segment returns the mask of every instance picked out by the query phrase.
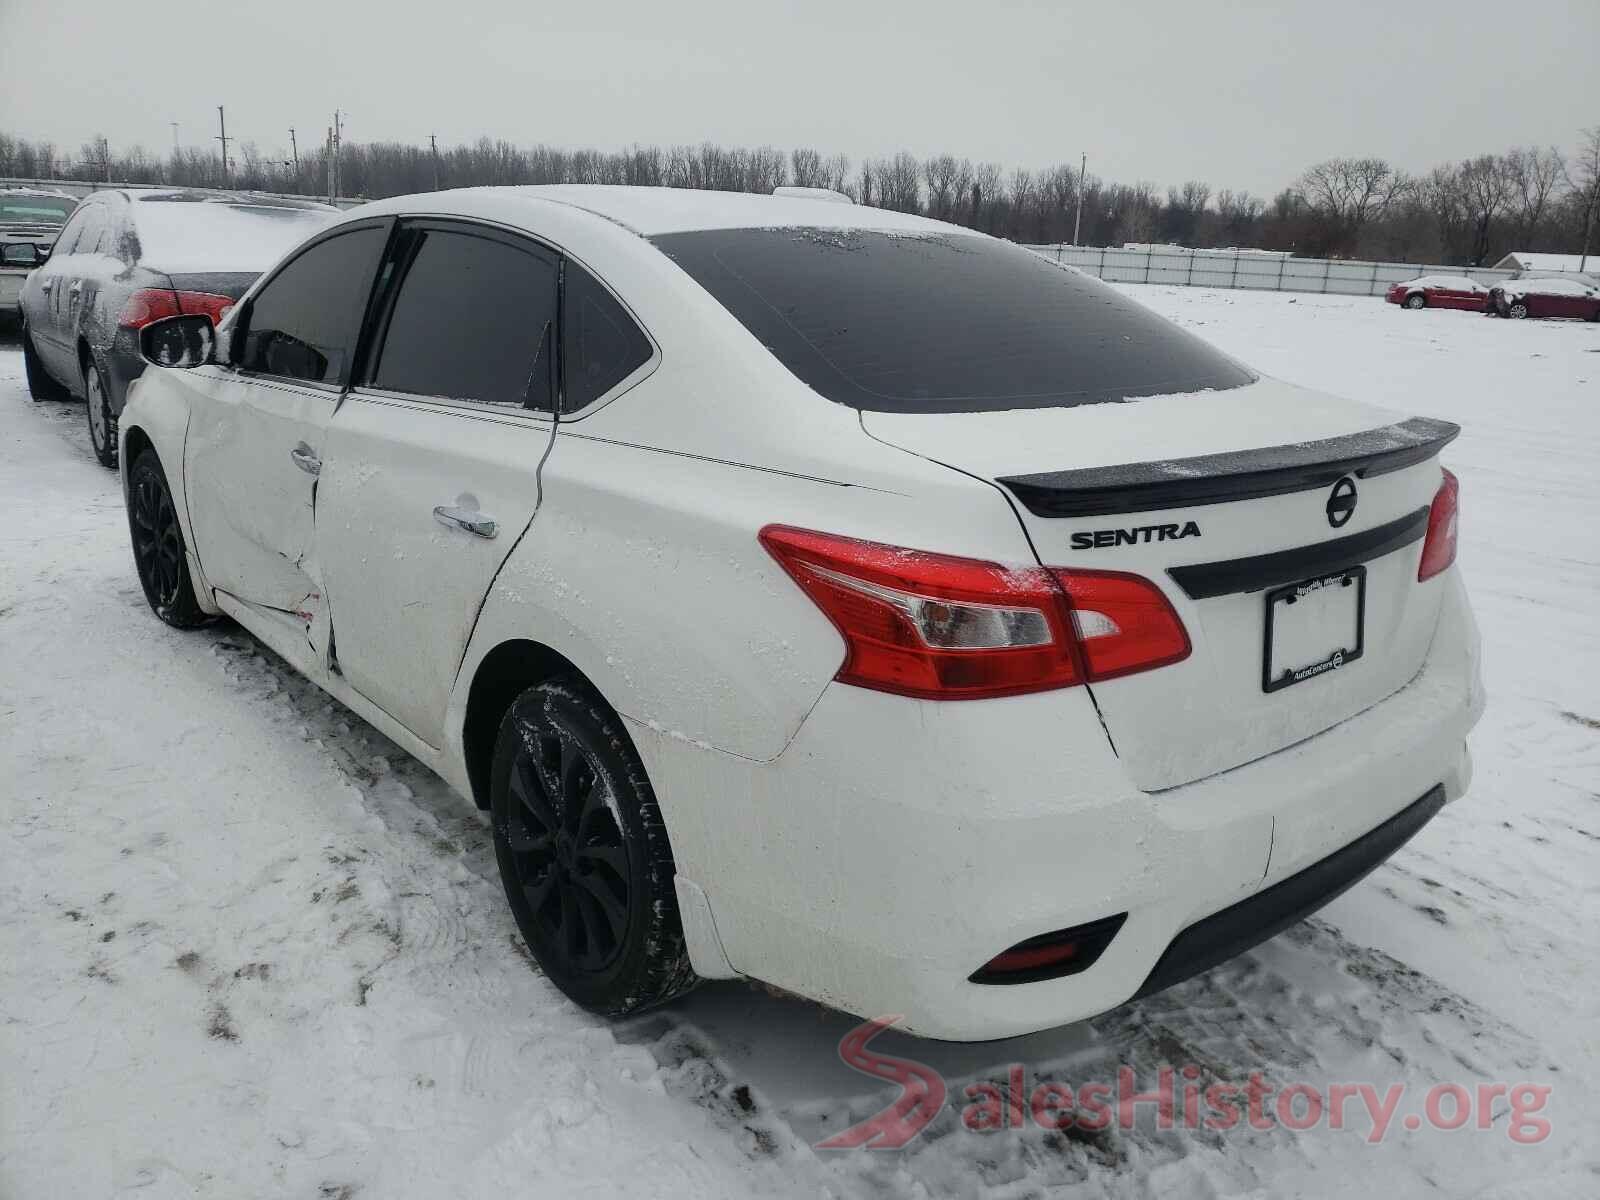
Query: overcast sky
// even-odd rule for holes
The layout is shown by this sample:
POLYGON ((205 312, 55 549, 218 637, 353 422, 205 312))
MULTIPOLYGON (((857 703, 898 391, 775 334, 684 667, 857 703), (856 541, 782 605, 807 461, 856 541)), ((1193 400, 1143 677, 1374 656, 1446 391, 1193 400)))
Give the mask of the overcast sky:
POLYGON ((0 0, 0 130, 54 141, 73 158, 89 136, 170 151, 175 120, 185 145, 215 145, 217 104, 226 104, 229 134, 287 156, 290 125, 306 146, 320 139, 336 105, 347 113, 349 139, 451 144, 481 137, 614 149, 633 142, 807 145, 859 159, 904 149, 1035 167, 1088 155, 1091 173, 1123 182, 1197 179, 1270 197, 1312 162, 1332 155, 1377 154, 1415 171, 1445 160, 1531 142, 1571 148, 1581 127, 1600 124, 1600 0, 1110 0, 1057 3, 837 0, 775 5, 756 0, 581 0, 568 6, 517 0, 460 0, 453 4, 370 4, 339 0, 194 1, 0 0))

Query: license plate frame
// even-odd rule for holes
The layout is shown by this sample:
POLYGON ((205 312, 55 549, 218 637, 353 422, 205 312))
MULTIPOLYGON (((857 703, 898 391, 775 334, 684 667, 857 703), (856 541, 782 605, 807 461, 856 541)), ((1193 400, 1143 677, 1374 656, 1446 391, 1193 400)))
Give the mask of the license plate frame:
POLYGON ((1364 565, 1355 565, 1345 569, 1272 589, 1265 593, 1262 669, 1262 691, 1269 694, 1341 669, 1362 657, 1364 650, 1367 571, 1364 565), (1273 670, 1274 631, 1280 612, 1303 597, 1331 586, 1355 588, 1354 646, 1333 646, 1324 658, 1298 666, 1287 666, 1274 678, 1273 670))

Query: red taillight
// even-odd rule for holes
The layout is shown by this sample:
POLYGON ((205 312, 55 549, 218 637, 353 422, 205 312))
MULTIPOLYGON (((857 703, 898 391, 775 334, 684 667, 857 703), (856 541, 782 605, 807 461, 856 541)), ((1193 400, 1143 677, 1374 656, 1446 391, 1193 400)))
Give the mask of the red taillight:
POLYGON ((1459 483, 1456 476, 1447 469, 1442 469, 1443 478, 1434 498, 1429 513, 1427 531, 1417 577, 1419 582, 1427 580, 1448 569, 1455 562, 1457 548, 1459 483))
POLYGON ((130 296, 121 313, 119 324, 126 328, 137 330, 158 320, 179 315, 204 315, 209 317, 215 326, 235 303, 228 297, 209 293, 150 288, 138 290, 130 296))
POLYGON ((837 675, 839 681, 902 695, 948 700, 996 697, 1061 688, 1175 662, 1189 654, 1188 638, 1165 596, 1149 581, 1123 574, 1003 567, 994 563, 895 547, 782 526, 768 526, 760 532, 761 542, 841 632, 847 655, 837 675))
POLYGON ((1148 580, 1132 574, 1054 569, 1053 574, 1070 600, 1074 629, 1091 683, 1175 663, 1188 657, 1191 647, 1186 630, 1164 593, 1148 580))

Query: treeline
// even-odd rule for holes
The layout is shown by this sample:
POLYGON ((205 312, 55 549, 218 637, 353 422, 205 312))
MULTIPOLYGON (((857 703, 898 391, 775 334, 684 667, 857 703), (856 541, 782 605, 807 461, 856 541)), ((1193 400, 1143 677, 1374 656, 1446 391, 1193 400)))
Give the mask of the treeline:
MULTIPOLYGON (((1089 175, 1082 181, 1081 243, 1117 246, 1127 242, 1286 250, 1305 255, 1484 265, 1512 250, 1581 251, 1600 195, 1600 129, 1597 125, 1569 155, 1554 147, 1525 147, 1446 164, 1417 176, 1379 158, 1333 158, 1315 165, 1269 200, 1195 180, 1161 190, 1151 183, 1121 184, 1089 175)), ((811 149, 634 146, 617 152, 484 140, 439 150, 393 142, 345 143, 336 157, 340 194, 369 198, 472 185, 563 183, 630 184, 764 192, 782 184, 834 188, 863 204, 927 215, 1026 243, 1070 242, 1078 216, 1080 177, 1074 165, 1006 171, 999 165, 943 155, 919 159, 907 153, 857 162, 811 149)), ((163 158, 138 146, 115 152, 103 137, 84 144, 74 158, 50 144, 0 134, 0 176, 64 177, 327 195, 330 157, 324 144, 288 160, 266 155, 252 142, 241 143, 225 167, 216 151, 185 148, 163 158)))

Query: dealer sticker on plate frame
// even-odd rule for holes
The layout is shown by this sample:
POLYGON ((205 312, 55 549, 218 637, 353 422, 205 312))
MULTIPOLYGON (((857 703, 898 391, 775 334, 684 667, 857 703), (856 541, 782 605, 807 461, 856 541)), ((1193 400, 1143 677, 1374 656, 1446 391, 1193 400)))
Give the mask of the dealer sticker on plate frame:
POLYGON ((1273 589, 1266 593, 1262 691, 1271 693, 1343 668, 1362 657, 1364 646, 1366 567, 1354 566, 1341 571, 1273 589))

